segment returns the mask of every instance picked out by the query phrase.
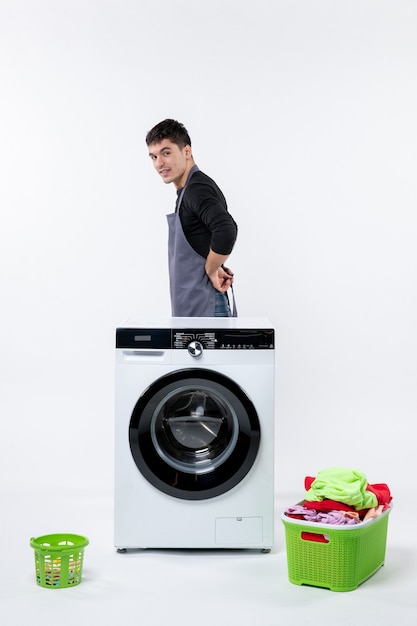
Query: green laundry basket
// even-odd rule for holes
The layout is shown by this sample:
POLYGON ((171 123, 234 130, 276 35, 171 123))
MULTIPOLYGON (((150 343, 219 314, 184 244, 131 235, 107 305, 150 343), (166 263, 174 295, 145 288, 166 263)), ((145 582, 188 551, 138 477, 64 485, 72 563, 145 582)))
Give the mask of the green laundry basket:
POLYGON ((384 564, 385 558, 388 523, 388 516, 392 507, 390 506, 377 518, 354 525, 332 525, 293 519, 284 514, 280 517, 285 527, 288 573, 290 582, 299 585, 311 585, 341 592, 353 590, 370 577, 384 564))
POLYGON ((89 540, 85 537, 74 534, 52 534, 30 539, 30 545, 34 549, 35 559, 36 582, 40 586, 46 588, 64 588, 76 586, 81 582, 84 552, 84 548, 89 544, 89 540))

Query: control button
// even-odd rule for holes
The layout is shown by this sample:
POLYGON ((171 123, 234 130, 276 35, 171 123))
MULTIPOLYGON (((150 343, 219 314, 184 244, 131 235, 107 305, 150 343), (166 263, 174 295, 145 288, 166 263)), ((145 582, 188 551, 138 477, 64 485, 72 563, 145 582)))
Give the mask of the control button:
POLYGON ((203 346, 201 342, 197 341, 191 341, 187 347, 189 354, 195 358, 199 357, 202 355, 203 351, 203 346))

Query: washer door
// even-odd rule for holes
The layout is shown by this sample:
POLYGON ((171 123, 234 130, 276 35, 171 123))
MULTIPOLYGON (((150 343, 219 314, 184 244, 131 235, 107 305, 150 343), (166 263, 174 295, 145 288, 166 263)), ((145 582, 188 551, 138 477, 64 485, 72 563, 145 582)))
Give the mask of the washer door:
POLYGON ((245 393, 233 380, 212 370, 196 369, 187 369, 174 372, 157 379, 140 397, 131 416, 129 431, 130 446, 133 458, 139 470, 150 483, 162 492, 181 499, 194 500, 207 499, 227 492, 240 482, 253 465, 258 451, 260 439, 260 424, 254 405, 245 393))

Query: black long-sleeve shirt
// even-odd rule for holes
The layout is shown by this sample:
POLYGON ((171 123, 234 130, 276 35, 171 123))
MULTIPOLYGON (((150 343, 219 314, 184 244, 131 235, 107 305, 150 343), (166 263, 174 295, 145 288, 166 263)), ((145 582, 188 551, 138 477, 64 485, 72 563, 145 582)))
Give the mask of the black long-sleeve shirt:
MULTIPOLYGON (((206 258, 210 249, 219 254, 226 255, 230 254, 236 241, 238 228, 236 223, 228 211, 226 200, 222 192, 215 182, 205 174, 198 170, 190 178, 179 209, 179 216, 186 239, 197 253, 206 258)), ((178 207, 178 199, 177 197, 176 211, 178 207)), ((179 197, 181 190, 177 191, 179 197)))

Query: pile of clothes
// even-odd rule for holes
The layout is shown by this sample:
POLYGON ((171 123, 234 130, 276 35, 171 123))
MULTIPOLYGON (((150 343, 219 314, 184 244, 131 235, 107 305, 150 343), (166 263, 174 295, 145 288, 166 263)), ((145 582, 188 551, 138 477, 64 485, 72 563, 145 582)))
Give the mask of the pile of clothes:
POLYGON ((369 484, 365 475, 361 470, 337 467, 332 467, 318 472, 316 477, 305 477, 304 486, 306 491, 303 502, 288 508, 284 513, 289 517, 310 522, 318 522, 323 524, 352 525, 377 517, 390 506, 392 498, 388 484, 369 484))

